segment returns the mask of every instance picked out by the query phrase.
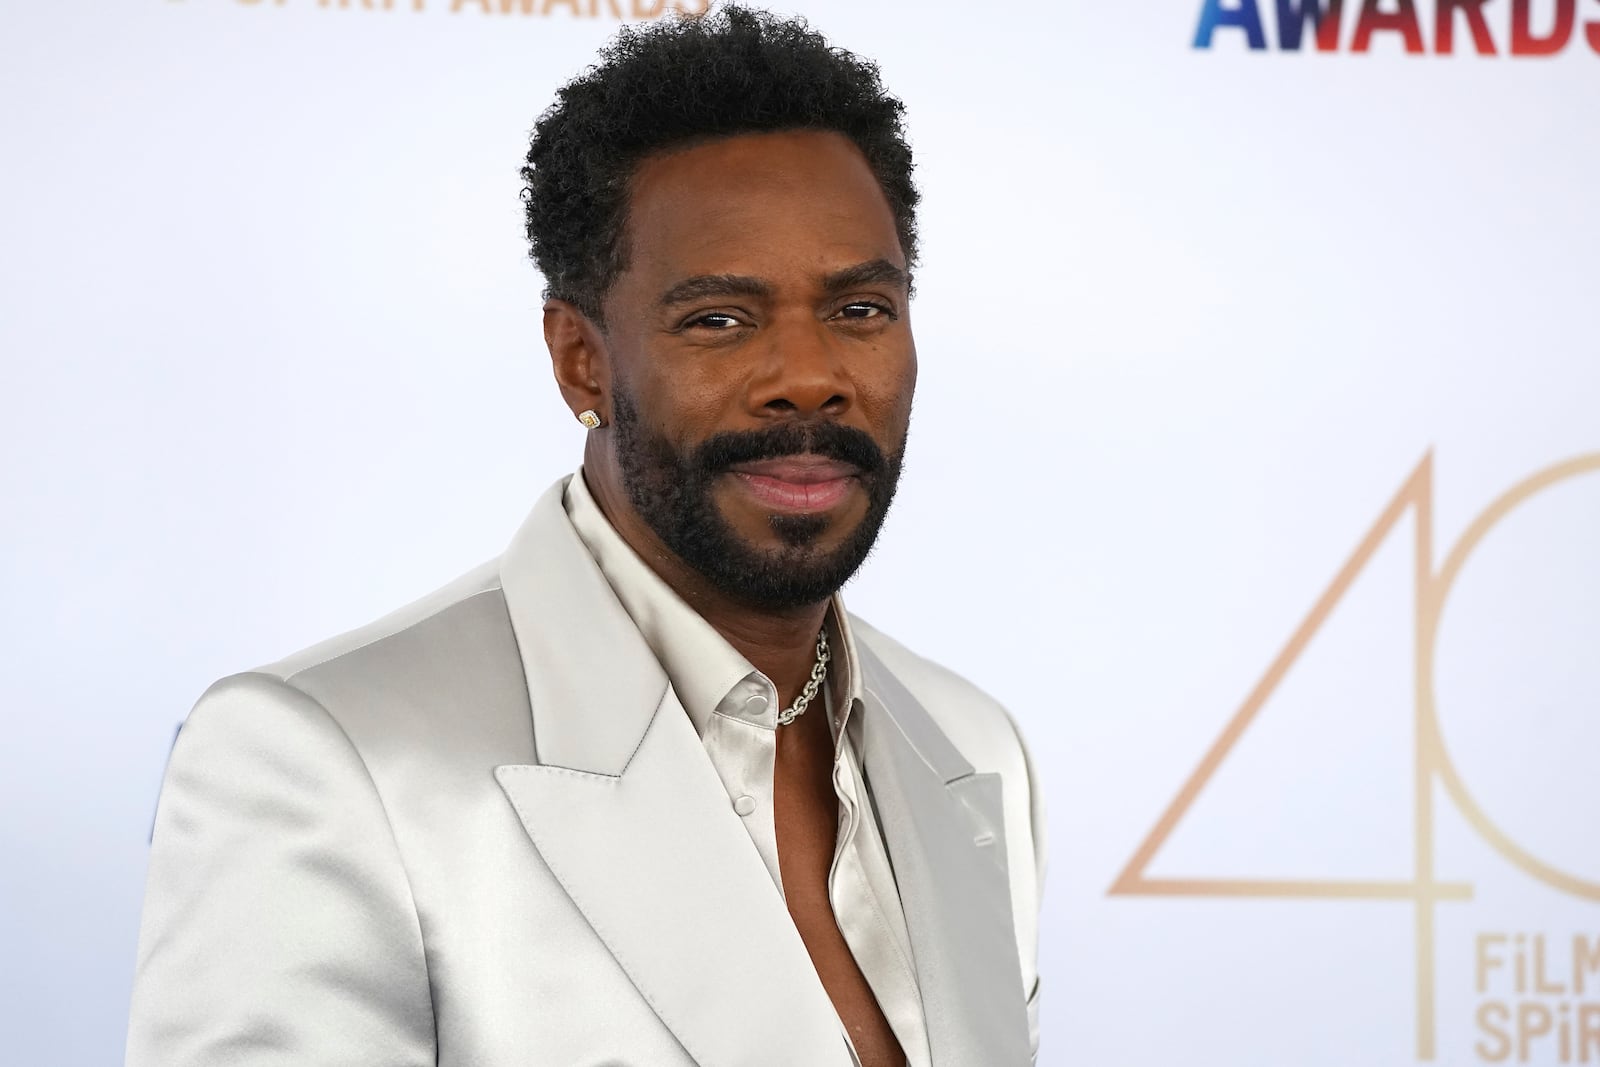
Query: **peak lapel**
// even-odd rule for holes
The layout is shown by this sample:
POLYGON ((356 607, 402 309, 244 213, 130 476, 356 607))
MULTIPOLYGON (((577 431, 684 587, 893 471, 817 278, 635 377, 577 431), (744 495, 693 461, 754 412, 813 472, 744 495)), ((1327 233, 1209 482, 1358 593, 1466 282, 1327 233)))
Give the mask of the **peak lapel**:
POLYGON ((567 479, 561 480, 541 497, 500 561, 501 583, 523 666, 533 716, 535 753, 540 764, 563 766, 619 776, 667 689, 668 679, 570 523, 563 502, 567 479))
POLYGON ((538 764, 497 767, 496 777, 546 864, 653 1010, 701 1067, 842 1067, 850 1062, 839 1023, 783 902, 666 677, 566 520, 559 485, 542 499, 502 562, 502 580, 530 691, 538 764))
POLYGON ((869 705, 864 740, 866 770, 904 909, 922 998, 934 1067, 1024 1067, 1031 1062, 1031 1047, 1005 860, 1000 781, 995 774, 976 774, 920 704, 865 644, 858 645, 869 705))

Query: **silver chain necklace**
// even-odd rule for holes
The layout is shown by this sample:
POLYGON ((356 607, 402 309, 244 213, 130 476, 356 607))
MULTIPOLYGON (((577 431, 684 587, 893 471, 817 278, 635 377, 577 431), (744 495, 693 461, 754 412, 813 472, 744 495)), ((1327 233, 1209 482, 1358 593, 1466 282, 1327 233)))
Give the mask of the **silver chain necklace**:
POLYGON ((781 711, 777 717, 778 725, 783 726, 791 723, 804 712, 818 693, 827 673, 827 665, 831 657, 825 628, 819 631, 817 642, 817 656, 809 678, 791 706, 781 711))

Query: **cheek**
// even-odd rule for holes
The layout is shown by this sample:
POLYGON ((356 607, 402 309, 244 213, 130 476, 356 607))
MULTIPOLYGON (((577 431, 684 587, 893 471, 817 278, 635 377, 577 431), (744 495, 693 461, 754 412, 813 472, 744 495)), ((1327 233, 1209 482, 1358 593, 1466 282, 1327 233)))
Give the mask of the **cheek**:
POLYGON ((735 368, 721 365, 715 360, 701 358, 685 362, 680 371, 661 386, 673 393, 675 407, 688 425, 700 430, 711 430, 727 422, 731 413, 743 410, 746 391, 744 376, 735 368))
POLYGON ((674 359, 671 353, 650 353, 640 360, 635 373, 630 375, 629 385, 645 421, 657 432, 679 445, 702 439, 726 422, 726 412, 737 396, 737 385, 709 371, 708 361, 674 359))
POLYGON ((895 436, 903 433, 909 422, 917 376, 917 363, 914 350, 906 355, 893 359, 886 359, 869 375, 862 376, 856 383, 858 400, 869 420, 880 434, 895 436))

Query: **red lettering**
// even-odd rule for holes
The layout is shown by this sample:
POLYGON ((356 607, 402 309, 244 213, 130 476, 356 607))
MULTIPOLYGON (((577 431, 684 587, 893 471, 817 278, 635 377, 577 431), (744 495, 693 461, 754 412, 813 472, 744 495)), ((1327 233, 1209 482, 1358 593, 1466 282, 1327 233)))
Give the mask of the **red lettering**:
POLYGON ((1339 43, 1339 37, 1342 19, 1343 0, 1330 0, 1322 21, 1316 30, 1316 46, 1319 51, 1337 51, 1339 43))
POLYGON ((1482 9, 1487 0, 1438 0, 1435 23, 1436 35, 1435 52, 1446 55, 1453 54, 1453 33, 1456 13, 1465 16, 1477 53, 1481 55, 1496 55, 1496 49, 1482 9))
POLYGON ((1568 44, 1574 28, 1576 11, 1576 0, 1556 0, 1555 24, 1548 35, 1540 37, 1533 32, 1531 24, 1532 0, 1513 0, 1511 26, 1511 55, 1542 56, 1556 54, 1568 44))
POLYGON ((1398 0, 1398 10, 1394 12, 1383 12, 1378 10, 1381 0, 1363 0, 1362 8, 1359 15, 1351 48, 1352 52, 1360 53, 1369 51, 1372 33, 1382 30, 1400 32, 1403 36, 1407 53, 1420 53, 1424 51, 1422 37, 1414 0, 1398 0))

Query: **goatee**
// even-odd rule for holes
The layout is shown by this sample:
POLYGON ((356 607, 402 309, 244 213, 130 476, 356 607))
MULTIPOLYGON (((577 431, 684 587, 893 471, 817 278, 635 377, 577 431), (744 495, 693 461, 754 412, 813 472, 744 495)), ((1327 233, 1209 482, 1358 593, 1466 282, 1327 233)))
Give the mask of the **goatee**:
POLYGON ((668 548, 727 597, 767 610, 786 610, 820 603, 833 595, 857 571, 871 551, 891 505, 901 471, 905 440, 891 453, 885 453, 865 431, 828 421, 788 422, 765 429, 717 434, 686 452, 644 428, 630 394, 619 388, 613 395, 612 425, 624 488, 634 509, 668 548), (830 522, 822 515, 771 515, 768 520, 782 547, 760 548, 743 539, 719 511, 713 496, 716 479, 738 464, 807 453, 854 465, 868 499, 867 513, 841 543, 826 551, 816 544, 830 522))

